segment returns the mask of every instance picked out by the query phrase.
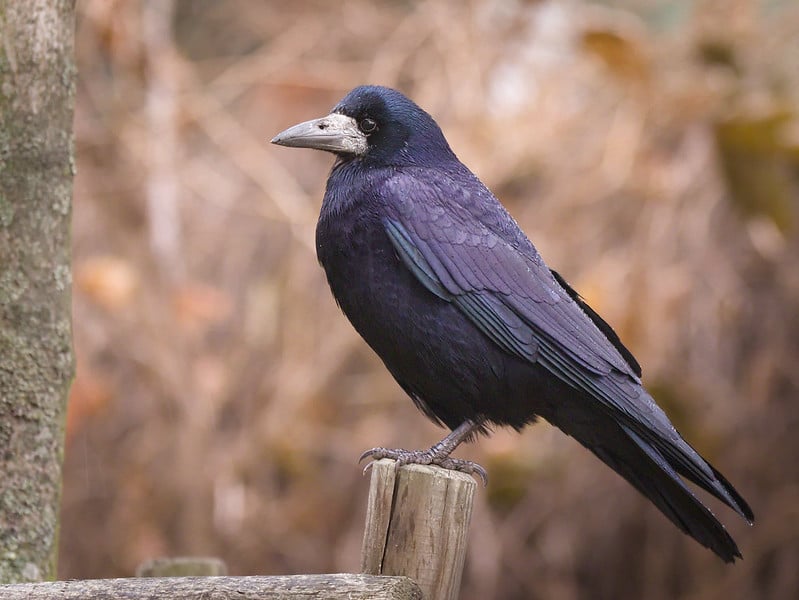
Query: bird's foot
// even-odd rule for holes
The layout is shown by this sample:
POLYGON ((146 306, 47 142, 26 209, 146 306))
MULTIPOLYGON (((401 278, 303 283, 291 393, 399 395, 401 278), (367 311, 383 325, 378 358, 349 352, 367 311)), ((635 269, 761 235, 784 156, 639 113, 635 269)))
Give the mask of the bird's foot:
POLYGON ((408 464, 436 465, 442 468, 479 476, 484 486, 486 486, 488 477, 485 469, 475 462, 443 456, 436 453, 433 448, 423 451, 413 451, 402 449, 392 449, 377 447, 366 451, 359 457, 359 463, 369 457, 371 461, 364 469, 365 474, 371 467, 373 462, 385 458, 395 460, 397 467, 408 464))

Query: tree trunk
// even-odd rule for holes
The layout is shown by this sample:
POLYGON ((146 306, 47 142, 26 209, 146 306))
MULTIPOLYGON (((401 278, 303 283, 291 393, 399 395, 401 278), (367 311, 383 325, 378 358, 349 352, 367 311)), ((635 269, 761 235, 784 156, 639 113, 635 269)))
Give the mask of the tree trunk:
POLYGON ((73 171, 72 126, 75 71, 73 60, 74 0, 0 0, 0 583, 34 581, 55 577, 65 403, 74 368, 71 340, 70 218, 73 171))

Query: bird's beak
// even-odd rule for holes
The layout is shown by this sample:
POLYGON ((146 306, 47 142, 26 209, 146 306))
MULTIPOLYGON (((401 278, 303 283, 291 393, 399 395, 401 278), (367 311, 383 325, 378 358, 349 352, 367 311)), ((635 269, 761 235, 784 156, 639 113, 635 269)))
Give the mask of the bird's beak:
POLYGON ((359 155, 365 154, 367 150, 367 142, 365 134, 361 132, 355 119, 338 113, 332 113, 324 117, 301 123, 291 127, 280 133, 271 140, 272 143, 285 146, 318 149, 332 152, 359 155))

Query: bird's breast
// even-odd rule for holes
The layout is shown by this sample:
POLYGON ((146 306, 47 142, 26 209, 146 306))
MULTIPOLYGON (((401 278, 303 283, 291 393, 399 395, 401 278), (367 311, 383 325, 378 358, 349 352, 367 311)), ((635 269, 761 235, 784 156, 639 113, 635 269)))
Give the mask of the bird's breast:
POLYGON ((489 415, 496 398, 501 395, 504 356, 453 305, 432 293, 420 283, 397 255, 379 218, 367 212, 357 217, 340 215, 334 220, 321 219, 317 231, 317 251, 319 260, 325 271, 332 292, 341 309, 361 336, 380 357, 395 378, 425 412, 454 428, 466 418, 489 415))
POLYGON ((407 291, 407 277, 402 273, 403 267, 379 220, 368 214, 358 215, 338 215, 336 219, 320 219, 317 229, 317 257, 325 272, 332 292, 344 312, 360 331, 359 323, 365 319, 377 317, 397 304, 400 292, 407 291))

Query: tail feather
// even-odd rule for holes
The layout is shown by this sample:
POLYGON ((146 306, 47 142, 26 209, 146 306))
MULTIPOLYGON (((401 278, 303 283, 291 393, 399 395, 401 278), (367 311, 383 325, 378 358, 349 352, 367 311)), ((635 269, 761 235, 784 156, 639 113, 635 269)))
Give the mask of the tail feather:
POLYGON ((551 422, 573 437, 629 482, 681 530, 715 553, 726 562, 734 562, 741 554, 734 540, 709 509, 701 503, 680 477, 681 473, 727 503, 728 499, 715 488, 726 490, 732 502, 731 506, 746 516, 752 512, 731 485, 704 461, 700 464, 718 477, 712 484, 706 475, 705 480, 695 475, 693 470, 682 468, 682 461, 674 462, 670 451, 668 457, 655 445, 644 439, 639 433, 617 422, 605 413, 598 411, 586 414, 588 404, 577 402, 560 405, 557 415, 549 415, 551 422))
MULTIPOLYGON (((675 471, 714 496, 734 510, 751 525, 754 521, 753 511, 732 485, 689 444, 684 440, 663 411, 640 384, 620 374, 603 379, 602 384, 615 389, 620 397, 636 398, 632 401, 615 403, 602 403, 608 417, 620 425, 628 435, 634 438, 645 452, 655 451, 661 460, 675 471)), ((588 404, 581 411, 590 410, 588 404)))
POLYGON ((686 533, 714 552, 726 562, 734 562, 734 558, 742 558, 741 554, 734 540, 709 509, 701 503, 681 479, 669 462, 655 449, 629 429, 623 428, 631 440, 650 460, 654 468, 642 469, 640 464, 631 469, 626 465, 620 469, 613 467, 654 503, 673 522, 686 533), (626 473, 632 472, 632 477, 626 473))
POLYGON ((655 451, 661 459, 678 473, 708 492, 734 510, 751 525, 754 521, 753 511, 747 503, 724 476, 710 464, 683 439, 667 420, 669 426, 666 432, 651 426, 646 428, 637 423, 623 424, 623 428, 648 455, 650 450, 655 451))
POLYGON ((669 455, 669 462, 675 466, 677 472, 713 495, 734 510, 751 525, 754 523, 754 515, 752 509, 725 477, 691 448, 692 452, 691 459, 702 461, 709 469, 714 477, 695 476, 695 470, 684 467, 683 461, 676 461, 669 455))
POLYGON ((716 478, 737 506, 732 507, 746 520, 749 525, 753 525, 755 521, 755 517, 753 511, 749 505, 726 478, 716 469, 708 463, 716 478))

